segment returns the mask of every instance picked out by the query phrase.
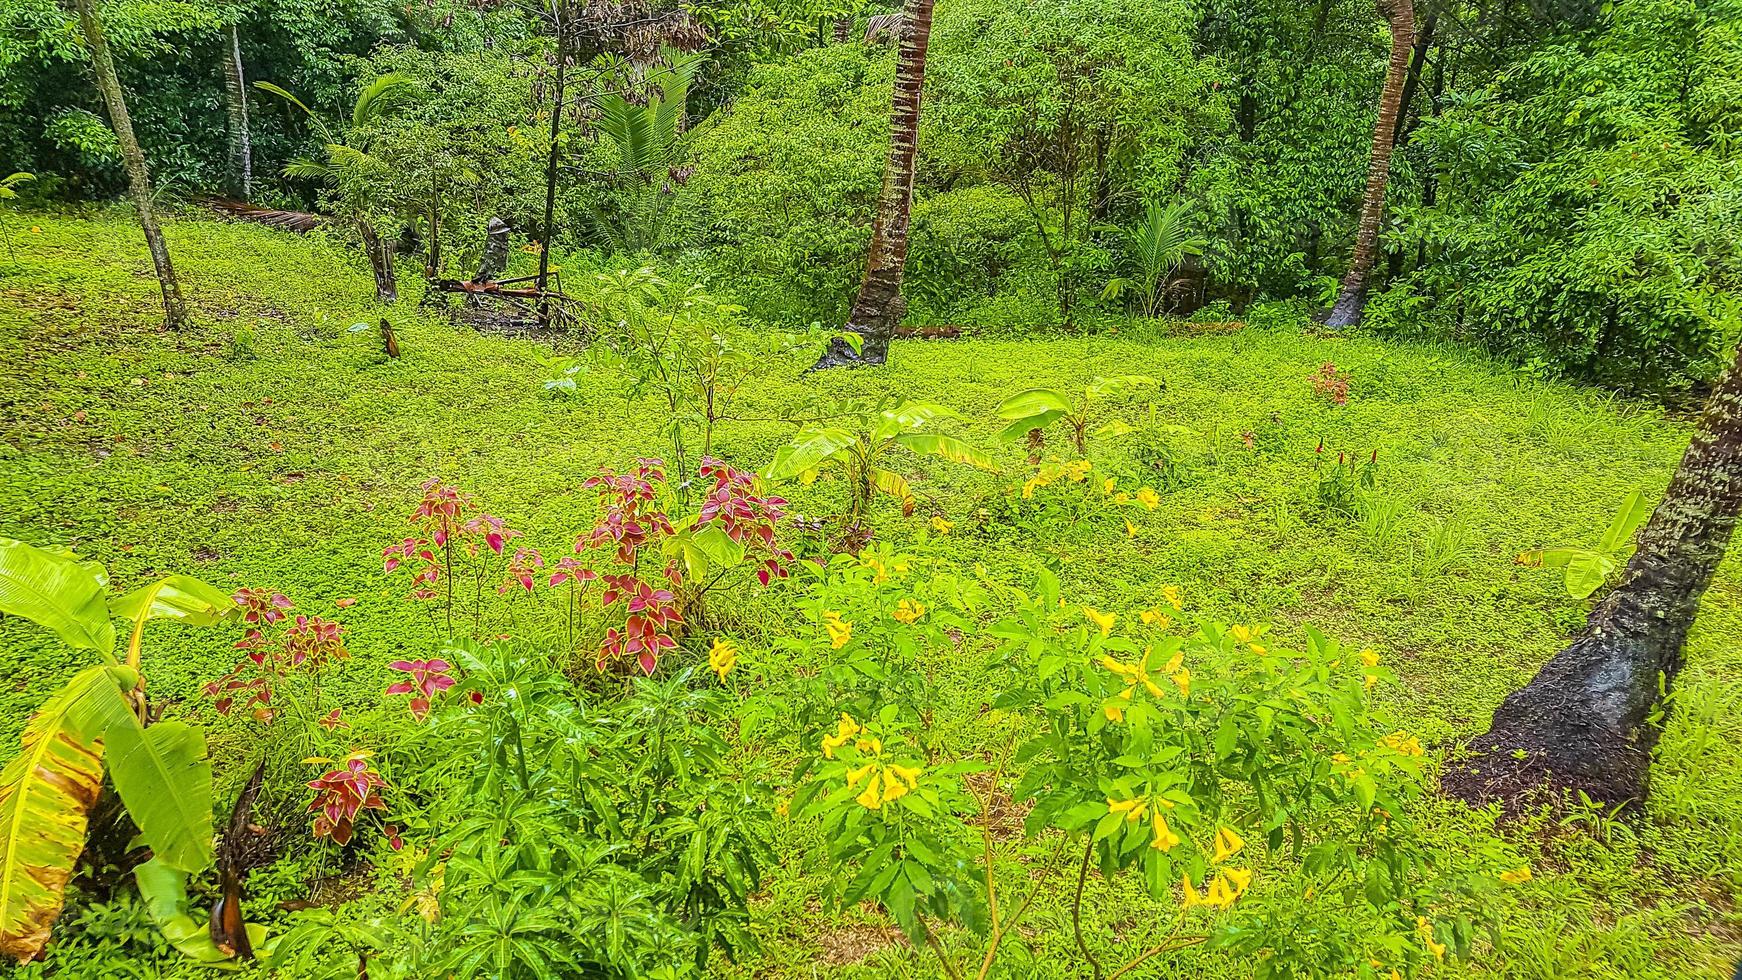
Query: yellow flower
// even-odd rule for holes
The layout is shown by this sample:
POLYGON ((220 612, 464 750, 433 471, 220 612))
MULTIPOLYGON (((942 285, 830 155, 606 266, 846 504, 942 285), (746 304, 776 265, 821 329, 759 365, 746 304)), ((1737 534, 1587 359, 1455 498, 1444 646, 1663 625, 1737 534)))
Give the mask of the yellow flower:
POLYGON ((1191 676, 1189 669, 1183 668, 1172 674, 1171 678, 1178 689, 1182 698, 1189 697, 1191 676))
POLYGON ((869 777, 866 787, 855 800, 867 809, 878 810, 885 804, 901 798, 917 787, 917 779, 921 772, 921 768, 896 765, 881 765, 872 762, 848 774, 848 786, 853 789, 860 781, 869 777))
POLYGON ((1183 611, 1183 600, 1180 588, 1175 585, 1163 585, 1160 590, 1164 601, 1178 611, 1183 611))
POLYGON ((1505 884, 1514 885, 1521 884, 1532 880, 1533 874, 1529 865, 1523 865, 1515 869, 1502 873, 1498 879, 1505 884))
POLYGON ((1188 909, 1207 904, 1204 898, 1196 891, 1189 876, 1182 876, 1182 908, 1188 909))
POLYGON ((1152 512, 1158 508, 1161 501, 1159 496, 1152 488, 1144 487, 1136 492, 1136 501, 1152 512))
POLYGON ((1244 842, 1234 830, 1225 826, 1219 829, 1214 839, 1214 854, 1212 858, 1212 863, 1219 863, 1236 854, 1244 847, 1244 842))
POLYGON ((1116 613, 1109 612, 1103 613, 1085 604, 1082 608, 1084 615, 1100 629, 1100 633, 1104 637, 1109 635, 1117 617, 1116 613))
POLYGON ((827 610, 823 615, 823 624, 829 636, 832 649, 839 649, 850 641, 852 633, 852 623, 843 620, 839 613, 827 610))
POLYGON ((1124 813, 1127 822, 1136 822, 1141 820, 1147 815, 1149 807, 1147 802, 1139 798, 1134 798, 1126 800, 1117 800, 1107 797, 1107 805, 1110 813, 1124 813))
POLYGON ((1024 499, 1032 499, 1036 487, 1044 485, 1038 476, 1030 479, 1024 483, 1021 495, 1024 499))
POLYGON ((933 516, 930 521, 930 525, 935 531, 941 535, 947 535, 953 528, 953 523, 940 516, 933 516))
POLYGON ((738 656, 738 651, 735 645, 731 640, 721 637, 716 637, 708 656, 709 669, 713 670, 722 681, 734 667, 738 656))
POLYGON ((909 598, 902 598, 892 615, 897 621, 910 626, 925 614, 926 609, 923 605, 909 598))
POLYGON ((1359 653, 1359 657, 1364 666, 1371 668, 1377 666, 1380 661, 1380 655, 1370 649, 1364 649, 1359 653))
POLYGON ((860 727, 851 716, 843 712, 840 718, 837 731, 834 735, 822 737, 822 750, 825 758, 833 758, 835 750, 844 745, 851 740, 861 731, 860 727))
POLYGON ((1226 878, 1219 875, 1207 887, 1204 902, 1209 905, 1225 909, 1231 906, 1238 897, 1226 878))
POLYGON ((1086 460, 1079 460, 1063 465, 1063 471, 1068 478, 1074 482, 1082 482, 1092 468, 1092 463, 1086 460))
MULTIPOLYGON (((876 810, 882 806, 883 800, 882 796, 879 792, 880 773, 875 770, 875 766, 869 765, 858 771, 862 775, 866 770, 870 770, 870 778, 864 791, 855 800, 867 809, 876 810)), ((855 785, 856 781, 850 778, 849 786, 855 785)))
POLYGON ((1129 502, 1130 496, 1126 491, 1118 491, 1113 498, 1116 504, 1122 505, 1129 502))
POLYGON ((1233 887, 1233 897, 1237 899, 1242 896, 1248 888, 1254 874, 1250 869, 1232 868, 1223 869, 1222 874, 1233 887))
POLYGON ((855 743, 855 747, 858 752, 876 756, 880 756, 882 752, 882 745, 880 739, 872 737, 859 738, 855 743))
POLYGON ((1399 730, 1381 739, 1379 743, 1407 756, 1420 756, 1426 754, 1424 749, 1417 738, 1399 730))
POLYGON ((1143 624, 1165 630, 1171 625, 1171 618, 1156 608, 1141 611, 1139 615, 1143 624))
POLYGON ((1363 685, 1364 689, 1369 690, 1377 683, 1378 679, 1377 675, 1371 674, 1365 674, 1364 676, 1363 685))
POLYGON ((1115 492, 1116 488, 1116 479, 1109 477, 1104 480, 1103 485, 1103 490, 1104 494, 1111 494, 1115 492))
POLYGON ((1128 519, 1124 523, 1128 538, 1134 538, 1137 534, 1137 529, 1128 519))
POLYGON ((1345 753, 1340 752, 1333 755, 1332 760, 1334 763, 1341 764, 1346 764, 1352 761, 1351 757, 1345 753))
POLYGON ((1154 835, 1150 846, 1165 853, 1181 843, 1181 838, 1170 829, 1161 813, 1158 809, 1153 815, 1153 827, 1154 835))
POLYGON ((1416 921, 1418 931, 1423 941, 1425 948, 1438 960, 1444 960, 1447 949, 1445 944, 1436 942, 1433 928, 1424 916, 1418 916, 1416 921))

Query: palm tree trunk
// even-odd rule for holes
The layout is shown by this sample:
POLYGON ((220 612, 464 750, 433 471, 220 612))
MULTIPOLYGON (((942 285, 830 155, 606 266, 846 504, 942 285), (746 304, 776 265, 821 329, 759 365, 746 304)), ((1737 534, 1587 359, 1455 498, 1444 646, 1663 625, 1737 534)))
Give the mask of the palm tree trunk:
POLYGON ((371 222, 366 218, 359 218, 357 224, 375 281, 377 298, 383 304, 391 305, 397 301, 397 287, 392 244, 382 240, 371 222))
POLYGON ((1619 585, 1592 610, 1584 633, 1546 665, 1526 687, 1509 695, 1494 715, 1489 731, 1472 742, 1475 759, 1450 763, 1441 781, 1448 792, 1471 801, 1498 799, 1512 803, 1541 787, 1582 791, 1603 804, 1616 805, 1644 799, 1651 753, 1660 735, 1656 714, 1682 666, 1684 641, 1697 615, 1699 601, 1722 560, 1742 506, 1742 351, 1739 347, 1736 361, 1718 384, 1663 499, 1643 529, 1619 585))
POLYGON ((833 43, 838 44, 846 43, 850 39, 854 25, 854 18, 850 16, 842 16, 835 21, 833 33, 833 43))
POLYGON ((903 33, 892 99, 890 151, 871 238, 866 271, 845 328, 864 339, 859 353, 837 337, 812 370, 848 365, 886 363, 889 344, 906 308, 900 288, 908 247, 917 154, 917 142, 927 50, 935 0, 906 0, 902 21, 903 33))
POLYGON ((1368 174, 1352 263, 1343 281, 1340 294, 1326 322, 1335 328, 1359 323, 1365 306, 1369 274, 1374 264, 1398 116, 1413 44, 1414 12, 1411 0, 1379 0, 1379 12, 1389 22, 1391 37, 1390 58, 1375 127, 1368 174))
POLYGON ((250 200, 252 187, 251 160, 251 142, 246 95, 246 82, 240 47, 238 25, 234 22, 229 25, 224 61, 225 83, 225 102, 230 140, 228 167, 231 194, 244 202, 250 200))
POLYGON ((135 207, 160 284, 165 310, 165 323, 171 329, 181 329, 187 321, 186 308, 164 239, 153 209, 151 187, 147 164, 134 132, 102 25, 94 8, 94 0, 74 0, 81 25, 90 52, 98 86, 105 101, 122 153, 129 180, 129 195, 135 207))

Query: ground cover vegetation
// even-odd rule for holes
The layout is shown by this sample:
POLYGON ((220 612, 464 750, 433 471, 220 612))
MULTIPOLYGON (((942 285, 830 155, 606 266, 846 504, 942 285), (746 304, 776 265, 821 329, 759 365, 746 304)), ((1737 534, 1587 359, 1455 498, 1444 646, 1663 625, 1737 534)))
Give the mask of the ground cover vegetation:
POLYGON ((1726 0, 1520 6, 1333 0, 1260 9, 1199 2, 849 0, 417 5, 0 0, 0 232, 0 406, 0 738, 0 970, 22 977, 247 975, 305 977, 1073 976, 1726 976, 1739 953, 1735 573, 1725 554, 1742 504, 1736 141, 1742 13, 1726 0))

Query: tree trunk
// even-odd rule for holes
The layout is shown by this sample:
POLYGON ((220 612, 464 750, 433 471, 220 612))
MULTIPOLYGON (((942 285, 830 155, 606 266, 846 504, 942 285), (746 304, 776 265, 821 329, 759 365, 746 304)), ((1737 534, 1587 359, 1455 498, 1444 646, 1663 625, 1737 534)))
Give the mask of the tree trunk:
POLYGON ((1592 610, 1584 633, 1546 665, 1526 687, 1509 695, 1494 715, 1489 731, 1471 743, 1475 758, 1450 764, 1441 780, 1447 792, 1471 801, 1498 799, 1512 803, 1540 788, 1582 791, 1601 804, 1618 805, 1644 799, 1651 753, 1660 735, 1654 715, 1683 665, 1683 644, 1696 616, 1700 600, 1724 556, 1742 505, 1742 350, 1719 384, 1662 500, 1641 533, 1618 586, 1592 610))
POLYGON ((833 33, 833 43, 840 44, 848 42, 851 37, 854 25, 854 19, 850 16, 842 16, 835 21, 833 33))
POLYGON ((251 146, 246 95, 246 82, 240 47, 238 25, 232 22, 228 29, 227 43, 224 55, 225 102, 230 140, 228 166, 229 192, 243 202, 250 200, 252 191, 251 146))
POLYGON ((1409 67, 1400 99, 1400 104, 1393 136, 1394 146, 1399 149, 1406 145, 1410 136, 1420 119, 1421 113, 1411 111, 1419 87, 1427 57, 1434 40, 1439 13, 1438 9, 1430 9, 1414 42, 1409 67))
POLYGON ((1412 0, 1380 0, 1379 11, 1388 21, 1392 38, 1390 58, 1375 128, 1369 168, 1352 263, 1343 281, 1340 294, 1326 322, 1333 327, 1349 326, 1359 322, 1365 305, 1369 274, 1374 264, 1400 104, 1413 43, 1414 21, 1412 0))
POLYGON ((866 272, 845 328, 863 338, 862 350, 856 353, 840 339, 834 339, 812 370, 841 366, 885 363, 891 338, 906 308, 900 289, 907 255, 917 152, 917 140, 927 51, 934 0, 906 0, 902 21, 903 32, 892 99, 890 151, 869 247, 866 272))
POLYGON ((375 281, 377 298, 381 303, 391 305, 397 301, 397 288, 392 244, 382 240, 371 222, 365 218, 360 218, 357 223, 375 281))
POLYGON ((94 8, 94 0, 74 0, 81 25, 90 52, 98 86, 106 104, 122 153, 129 180, 129 195, 134 205, 155 267, 163 298, 166 326, 171 329, 181 329, 187 321, 186 308, 164 239, 154 212, 149 174, 146 161, 136 138, 101 23, 94 8))
MULTIPOLYGON (((536 284, 541 293, 547 289, 550 252, 554 237, 554 213, 562 116, 565 110, 565 89, 568 30, 562 15, 564 4, 553 0, 550 8, 556 32, 555 88, 551 114, 546 174, 546 193, 542 227, 543 238, 536 284)), ((548 327, 550 323, 549 299, 540 298, 538 318, 541 326, 548 327)))

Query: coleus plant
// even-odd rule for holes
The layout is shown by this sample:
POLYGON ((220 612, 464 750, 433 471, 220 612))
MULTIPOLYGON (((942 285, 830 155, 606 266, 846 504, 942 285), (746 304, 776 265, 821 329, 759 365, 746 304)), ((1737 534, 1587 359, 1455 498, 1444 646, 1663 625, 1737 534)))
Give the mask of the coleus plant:
MULTIPOLYGON (((599 576, 605 587, 600 601, 607 610, 622 604, 623 624, 608 626, 595 662, 600 671, 613 661, 633 659, 645 674, 652 674, 662 653, 677 644, 672 632, 684 623, 684 603, 695 599, 726 572, 748 561, 756 561, 758 581, 765 587, 786 576, 793 554, 779 544, 776 528, 785 515, 783 498, 756 494, 755 477, 712 458, 702 460, 698 475, 711 483, 695 516, 675 522, 668 516, 660 490, 668 484, 662 460, 641 458, 632 472, 604 471, 584 484, 599 493, 602 509, 598 524, 575 542, 577 553, 602 553, 625 569, 599 576), (644 564, 660 569, 654 577, 643 574, 644 564)), ((582 580, 590 569, 566 565, 552 576, 552 584, 582 580)))
MULTIPOLYGON (((417 533, 383 549, 383 570, 389 574, 404 567, 412 572, 412 599, 443 601, 445 625, 451 633, 456 604, 455 577, 469 577, 478 588, 499 572, 494 558, 506 558, 508 579, 498 589, 503 592, 516 583, 530 590, 533 570, 545 566, 541 555, 533 548, 518 548, 512 557, 505 556, 508 543, 523 535, 497 516, 476 512, 476 503, 470 495, 434 477, 421 485, 423 495, 409 519, 417 533)), ((479 628, 482 609, 474 608, 474 628, 479 628)))

